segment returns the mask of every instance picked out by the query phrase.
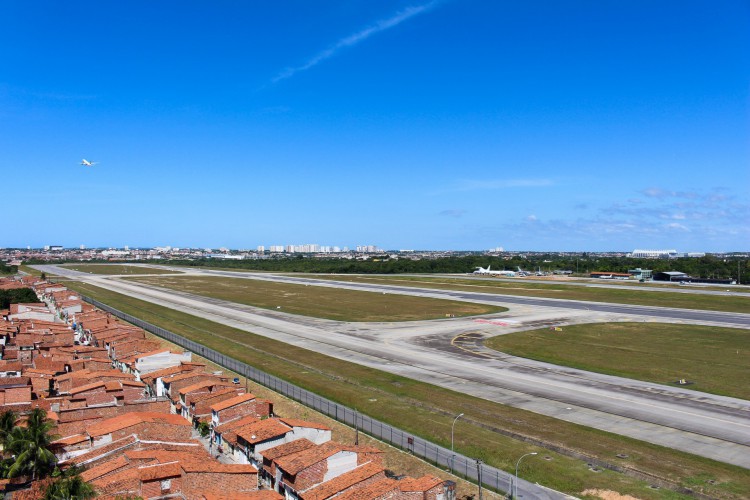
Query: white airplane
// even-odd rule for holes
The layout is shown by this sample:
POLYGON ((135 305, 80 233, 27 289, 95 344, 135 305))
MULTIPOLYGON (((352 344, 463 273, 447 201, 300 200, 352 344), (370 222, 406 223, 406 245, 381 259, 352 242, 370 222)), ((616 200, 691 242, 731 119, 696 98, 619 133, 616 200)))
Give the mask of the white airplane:
POLYGON ((82 165, 90 167, 95 165, 99 162, 90 162, 87 160, 86 159, 82 159, 82 161, 80 165, 82 165))
POLYGON ((489 266, 486 269, 482 267, 477 267, 473 274, 483 275, 502 276, 514 277, 517 274, 513 271, 503 271, 491 270, 491 266, 489 266))

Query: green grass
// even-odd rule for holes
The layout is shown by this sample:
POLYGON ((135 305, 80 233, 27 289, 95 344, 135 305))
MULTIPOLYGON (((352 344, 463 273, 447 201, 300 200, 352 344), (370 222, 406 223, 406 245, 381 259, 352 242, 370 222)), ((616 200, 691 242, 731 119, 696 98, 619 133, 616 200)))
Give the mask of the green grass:
POLYGON ((750 297, 734 296, 720 296, 700 294, 692 294, 664 291, 652 292, 635 289, 623 289, 587 287, 554 283, 543 283, 523 281, 504 281, 480 280, 468 278, 442 278, 422 276, 378 277, 342 275, 313 276, 314 278, 356 283, 375 283, 428 288, 457 290, 508 295, 550 298, 625 304, 731 312, 750 313, 750 297))
POLYGON ((663 384, 673 384, 681 378, 693 383, 685 388, 750 400, 750 365, 747 361, 750 354, 750 330, 707 326, 654 323, 602 323, 565 326, 560 333, 547 329, 519 332, 497 336, 485 342, 487 347, 513 355, 580 369, 663 384))
POLYGON ((570 453, 556 453, 514 438, 508 437, 508 433, 543 442, 548 446, 581 454, 669 480, 677 484, 686 485, 714 498, 750 498, 750 475, 746 469, 729 465, 502 405, 326 356, 85 284, 70 282, 69 286, 123 311, 184 336, 314 392, 449 448, 451 425, 458 411, 466 415, 455 425, 455 448, 465 455, 480 458, 489 464, 513 473, 516 458, 530 451, 539 451, 539 456, 524 460, 522 474, 524 478, 570 494, 577 494, 588 488, 604 488, 646 499, 687 498, 671 491, 650 489, 646 483, 626 475, 607 471, 596 473, 589 471, 585 462, 569 457, 570 453), (620 452, 630 457, 620 460, 614 456, 620 452), (716 485, 707 484, 708 479, 716 481, 716 485))
POLYGON ((86 273, 102 275, 133 275, 156 274, 173 274, 183 272, 178 270, 170 271, 161 269, 137 266, 133 265, 113 264, 65 264, 62 267, 86 273))
POLYGON ((457 317, 503 312, 507 308, 466 302, 349 290, 331 287, 311 286, 241 278, 180 276, 133 278, 129 280, 272 310, 279 308, 282 312, 341 321, 377 322, 408 321, 444 318, 451 313, 457 317))

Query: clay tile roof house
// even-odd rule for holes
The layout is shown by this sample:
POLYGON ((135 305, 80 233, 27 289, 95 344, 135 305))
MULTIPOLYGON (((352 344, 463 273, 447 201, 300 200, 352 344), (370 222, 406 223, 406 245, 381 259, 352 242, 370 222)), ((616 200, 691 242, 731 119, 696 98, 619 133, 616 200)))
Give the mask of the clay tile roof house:
MULTIPOLYGON (((232 443, 236 444, 237 437, 235 431, 240 428, 253 423, 260 421, 260 419, 252 415, 248 415, 239 419, 221 425, 212 429, 212 435, 213 437, 212 444, 217 446, 221 450, 224 444, 226 444, 228 448, 232 446, 232 443)), ((227 448, 226 452, 232 454, 233 450, 227 448)))
POLYGON ((271 402, 266 400, 259 400, 252 394, 243 394, 210 406, 211 412, 212 426, 215 428, 225 423, 230 422, 249 415, 259 418, 270 417, 273 413, 273 406, 271 402))
POLYGON ((84 473, 101 495, 137 495, 147 498, 176 498, 195 499, 202 498, 203 493, 211 491, 220 492, 232 498, 239 498, 257 491, 257 471, 252 465, 230 464, 223 464, 211 459, 208 455, 181 451, 171 451, 163 449, 147 449, 142 450, 128 450, 124 454, 97 465, 84 473))
POLYGON ((204 364, 190 362, 190 363, 182 362, 178 365, 169 367, 147 373, 141 375, 141 379, 149 388, 150 394, 157 397, 161 397, 166 395, 164 380, 174 376, 186 373, 193 372, 203 373, 202 370, 205 366, 204 364))
POLYGON ((420 478, 405 478, 401 480, 385 479, 370 483, 362 488, 348 490, 335 498, 339 500, 360 500, 364 498, 375 500, 383 500, 395 498, 409 500, 455 500, 455 483, 451 481, 444 481, 434 476, 426 475, 420 478))
POLYGON ((185 396, 185 405, 182 409, 182 415, 189 420, 210 422, 211 418, 211 406, 237 396, 239 389, 233 386, 231 387, 222 385, 215 386, 212 392, 199 392, 185 396))
POLYGON ((166 368, 180 365, 184 362, 190 362, 192 358, 192 354, 188 352, 176 351, 164 348, 136 354, 127 358, 121 358, 117 360, 117 364, 120 369, 124 371, 135 374, 138 380, 144 375, 159 370, 166 368))
POLYGON ((137 435, 140 439, 144 439, 184 441, 190 438, 192 427, 190 423, 179 415, 150 412, 134 412, 107 419, 91 425, 86 431, 91 440, 92 448, 104 445, 132 434, 137 435))
POLYGON ((366 487, 375 482, 386 479, 385 470, 381 465, 371 462, 364 465, 360 466, 311 488, 302 493, 303 500, 325 500, 344 492, 359 490, 366 487))
POLYGON ((302 438, 294 441, 269 448, 260 452, 262 459, 262 466, 259 471, 261 480, 266 488, 272 488, 275 482, 274 478, 276 471, 274 460, 289 455, 315 447, 317 445, 306 439, 302 438))
POLYGON ((293 419, 280 417, 279 420, 293 428, 294 439, 305 438, 316 444, 321 444, 331 440, 331 428, 323 424, 297 419, 293 419))
POLYGON ((329 442, 293 454, 278 458, 274 462, 276 468, 275 479, 276 490, 286 495, 299 497, 301 492, 356 468, 357 464, 357 456, 355 452, 343 450, 339 443, 329 442))
POLYGON ((231 442, 226 434, 224 436, 225 440, 230 444, 234 452, 234 458, 241 463, 252 463, 256 465, 261 464, 261 457, 260 452, 266 449, 282 444, 291 440, 293 429, 289 426, 274 418, 270 418, 249 424, 234 430, 236 437, 236 442, 231 442))

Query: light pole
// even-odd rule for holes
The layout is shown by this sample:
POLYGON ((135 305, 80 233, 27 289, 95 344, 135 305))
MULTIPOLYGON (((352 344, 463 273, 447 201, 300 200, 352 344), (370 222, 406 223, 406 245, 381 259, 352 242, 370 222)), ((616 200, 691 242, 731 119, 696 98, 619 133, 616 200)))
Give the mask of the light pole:
POLYGON ((519 458, 516 464, 515 476, 514 487, 515 491, 513 495, 513 497, 517 499, 518 497, 517 491, 518 477, 518 471, 519 465, 521 461, 524 457, 533 455, 537 455, 537 452, 532 452, 524 455, 519 458))
POLYGON ((452 424, 451 435, 451 472, 453 472, 454 464, 455 453, 454 452, 454 431, 455 425, 457 420, 465 414, 461 413, 455 417, 452 424))

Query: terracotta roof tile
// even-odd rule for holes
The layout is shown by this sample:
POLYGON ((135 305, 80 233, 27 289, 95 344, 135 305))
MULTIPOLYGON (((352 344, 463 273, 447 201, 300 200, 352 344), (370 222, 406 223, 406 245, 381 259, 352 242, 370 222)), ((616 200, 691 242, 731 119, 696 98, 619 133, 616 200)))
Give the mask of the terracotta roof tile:
POLYGON ((333 442, 328 442, 312 448, 301 451, 297 453, 282 457, 274 461, 278 467, 282 469, 289 474, 294 475, 312 465, 328 458, 342 451, 340 444, 333 442))
POLYGON ((151 464, 139 467, 139 474, 141 481, 150 481, 159 479, 163 479, 171 477, 178 477, 182 475, 182 468, 179 462, 171 462, 171 463, 151 465, 151 464))
POLYGON ((399 490, 406 492, 425 492, 443 483, 443 480, 433 475, 426 475, 419 478, 405 478, 399 481, 399 490))
POLYGON ((280 457, 288 455, 302 451, 317 446, 307 439, 302 438, 267 449, 260 452, 263 458, 269 460, 274 460, 280 457))
POLYGON ((107 461, 83 472, 80 475, 84 481, 89 482, 104 475, 125 467, 129 464, 128 460, 123 456, 120 456, 112 460, 107 461))
POLYGON ((192 425, 188 421, 179 415, 154 412, 132 412, 115 417, 103 420, 92 425, 87 429, 87 433, 92 437, 96 437, 112 433, 117 430, 123 429, 143 422, 158 423, 163 423, 172 425, 187 426, 192 425))
POLYGON ((379 498, 384 495, 389 493, 398 491, 398 481, 388 478, 387 478, 371 483, 361 488, 354 488, 336 496, 336 500, 357 500, 379 498))
POLYGON ((247 393, 247 394, 240 395, 213 405, 210 407, 212 411, 220 411, 242 403, 256 399, 255 395, 247 393))
POLYGON ((292 428, 282 423, 275 419, 266 419, 238 428, 235 432, 237 436, 241 437, 250 444, 254 444, 265 441, 272 438, 280 436, 292 431, 292 428))
POLYGON ((379 474, 385 479, 384 473, 385 469, 381 466, 372 462, 368 463, 354 469, 322 483, 304 492, 303 497, 306 500, 325 500, 340 492, 347 490, 352 487, 379 474))

